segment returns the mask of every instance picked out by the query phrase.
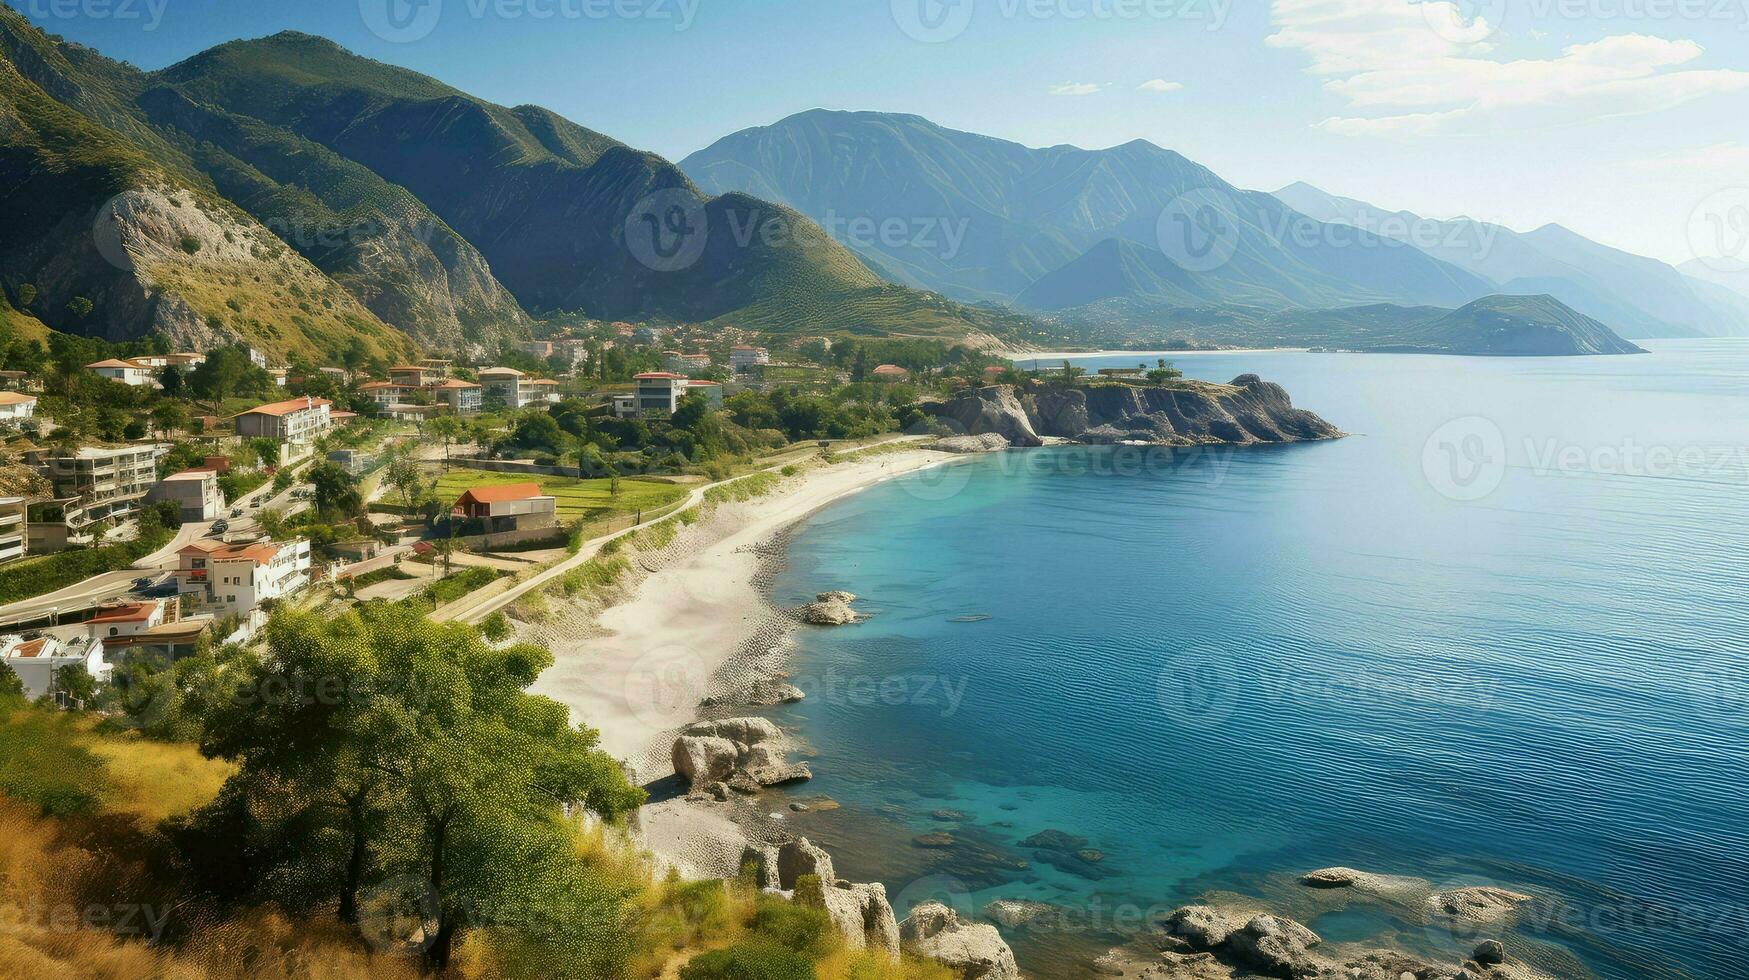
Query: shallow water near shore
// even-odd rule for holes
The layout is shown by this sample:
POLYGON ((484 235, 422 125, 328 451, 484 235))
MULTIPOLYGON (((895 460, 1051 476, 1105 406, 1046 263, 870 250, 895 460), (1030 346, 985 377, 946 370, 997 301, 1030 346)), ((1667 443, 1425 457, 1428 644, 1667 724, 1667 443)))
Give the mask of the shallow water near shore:
MULTIPOLYGON (((1621 977, 1740 977, 1749 947, 1749 439, 1749 342, 1652 342, 1649 356, 1537 360, 1266 352, 1179 360, 1189 377, 1217 381, 1256 372, 1351 434, 1340 442, 1233 450, 1052 449, 1009 453, 893 481, 827 508, 795 533, 773 597, 785 605, 831 588, 859 593, 869 623, 800 634, 794 671, 809 700, 776 713, 812 743, 815 778, 794 797, 830 796, 845 809, 794 815, 793 825, 833 849, 843 877, 885 881, 899 906, 944 895, 968 913, 999 897, 1065 905, 1091 925, 1070 935, 1009 933, 1026 969, 1044 976, 1073 976, 1144 908, 1168 907, 1213 890, 1297 902, 1293 875, 1332 864, 1427 878, 1437 886, 1491 883, 1538 896, 1537 910, 1505 936, 1509 949, 1555 973, 1621 977), (1048 829, 1085 840, 1064 850, 1019 843, 1048 829)), ((1387 941, 1432 954, 1474 945, 1408 917, 1359 906, 1307 918, 1332 941, 1387 941)))

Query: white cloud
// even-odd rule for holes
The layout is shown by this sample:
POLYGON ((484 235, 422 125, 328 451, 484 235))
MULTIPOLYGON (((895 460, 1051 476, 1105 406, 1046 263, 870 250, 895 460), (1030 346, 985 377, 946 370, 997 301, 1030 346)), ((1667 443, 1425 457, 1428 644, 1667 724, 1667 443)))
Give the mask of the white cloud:
POLYGON ((1352 113, 1325 120, 1321 128, 1347 135, 1417 134, 1455 128, 1486 118, 1490 127, 1512 119, 1529 126, 1556 112, 1561 120, 1640 114, 1719 93, 1749 90, 1749 71, 1686 69, 1705 52, 1697 42, 1626 33, 1564 48, 1558 57, 1543 59, 1504 59, 1492 41, 1500 25, 1481 16, 1467 18, 1448 0, 1273 0, 1274 34, 1267 39, 1271 46, 1301 51, 1310 57, 1309 71, 1324 78, 1326 89, 1346 99, 1352 113))
POLYGON ((1137 87, 1138 91, 1157 93, 1169 93, 1183 90, 1185 86, 1181 83, 1158 78, 1143 83, 1137 87))
POLYGON ((1067 82, 1062 84, 1050 86, 1049 91, 1050 96, 1087 96, 1096 94, 1108 88, 1111 83, 1081 83, 1067 82))

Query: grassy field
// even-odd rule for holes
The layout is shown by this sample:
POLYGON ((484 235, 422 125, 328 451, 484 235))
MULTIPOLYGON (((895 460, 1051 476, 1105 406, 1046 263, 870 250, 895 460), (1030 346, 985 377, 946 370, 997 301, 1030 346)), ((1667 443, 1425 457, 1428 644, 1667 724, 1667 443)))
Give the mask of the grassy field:
POLYGON ((557 497, 560 521, 593 520, 608 515, 658 510, 683 498, 689 492, 686 487, 664 482, 627 478, 620 480, 620 495, 613 497, 608 479, 579 480, 572 478, 514 474, 462 469, 456 469, 440 477, 437 489, 439 498, 450 505, 470 488, 532 482, 541 486, 543 493, 557 497))

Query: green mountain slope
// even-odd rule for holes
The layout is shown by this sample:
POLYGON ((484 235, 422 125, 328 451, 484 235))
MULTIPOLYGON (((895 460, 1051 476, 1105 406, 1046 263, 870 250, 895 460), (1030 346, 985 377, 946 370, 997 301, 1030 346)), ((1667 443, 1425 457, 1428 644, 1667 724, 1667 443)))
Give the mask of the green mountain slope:
POLYGON ((1007 329, 1003 319, 915 294, 889 294, 880 279, 807 219, 787 208, 739 193, 707 198, 673 165, 533 106, 507 108, 483 101, 415 73, 355 56, 325 39, 290 33, 220 46, 156 74, 153 80, 195 102, 254 119, 314 143, 410 192, 457 233, 480 248, 497 276, 526 307, 540 311, 578 310, 600 317, 730 321, 776 331, 827 331, 849 326, 935 335, 969 335, 1007 329), (699 237, 671 263, 645 247, 651 221, 678 220, 699 237))
POLYGON ((1576 312, 1551 296, 1502 295, 1483 298, 1441 317, 1416 330, 1407 331, 1401 346, 1431 352, 1496 355, 1572 355, 1645 353, 1642 349, 1622 339, 1603 323, 1576 312))
MULTIPOLYGON (((356 337, 382 357, 400 356, 411 346, 251 218, 206 187, 149 157, 140 141, 110 129, 52 97, 20 72, 12 59, 19 37, 31 40, 21 48, 38 69, 53 64, 38 48, 51 44, 8 8, 0 8, 0 33, 11 40, 0 54, 0 282, 11 296, 23 282, 34 286, 38 297, 27 312, 51 328, 120 340, 158 331, 179 345, 205 347, 236 338, 278 355, 335 356, 356 337)), ((55 76, 63 87, 76 84, 69 76, 55 76)))
POLYGON ((683 168, 708 192, 744 191, 792 205, 877 262, 897 280, 967 300, 1028 300, 1030 285, 1055 272, 1055 303, 1070 293, 1091 296, 1109 283, 1111 251, 1086 256, 1111 238, 1162 252, 1162 221, 1187 194, 1207 208, 1232 236, 1230 260, 1187 272, 1179 284, 1188 295, 1317 307, 1380 301, 1458 305, 1488 292, 1486 281, 1399 243, 1351 233, 1332 234, 1269 195, 1243 191, 1177 153, 1140 141, 1098 151, 1062 146, 1039 149, 937 126, 918 116, 814 110, 725 138, 683 161, 683 168), (853 221, 903 221, 907 234, 860 233, 853 221), (1073 284, 1078 273, 1091 274, 1092 283, 1073 284))
POLYGON ((494 278, 481 255, 409 195, 372 174, 285 133, 190 102, 156 84, 149 75, 81 47, 59 43, 41 34, 8 9, 0 7, 0 43, 29 78, 68 107, 122 137, 152 163, 189 186, 239 204, 383 319, 427 345, 453 351, 469 340, 488 346, 528 335, 528 317, 494 278))

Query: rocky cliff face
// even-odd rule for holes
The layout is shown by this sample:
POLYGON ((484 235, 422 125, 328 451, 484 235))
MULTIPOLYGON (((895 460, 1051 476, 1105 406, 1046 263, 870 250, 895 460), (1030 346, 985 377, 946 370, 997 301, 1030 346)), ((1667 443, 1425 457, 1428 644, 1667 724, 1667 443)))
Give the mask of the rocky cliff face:
POLYGON ((1249 445, 1340 438, 1341 431, 1312 412, 1295 408, 1283 387, 1246 374, 1225 385, 1186 381, 1159 387, 1119 384, 1096 384, 1074 387, 1037 387, 1030 390, 997 386, 967 391, 946 402, 927 407, 954 431, 971 435, 998 434, 1015 446, 1034 447, 1053 437, 1094 444, 1133 442, 1180 446, 1215 444, 1249 445))

